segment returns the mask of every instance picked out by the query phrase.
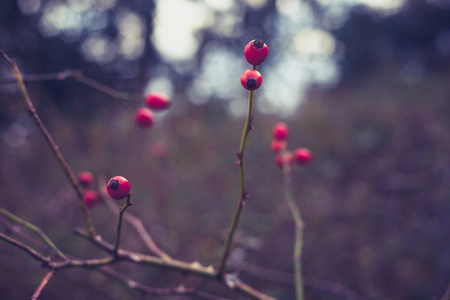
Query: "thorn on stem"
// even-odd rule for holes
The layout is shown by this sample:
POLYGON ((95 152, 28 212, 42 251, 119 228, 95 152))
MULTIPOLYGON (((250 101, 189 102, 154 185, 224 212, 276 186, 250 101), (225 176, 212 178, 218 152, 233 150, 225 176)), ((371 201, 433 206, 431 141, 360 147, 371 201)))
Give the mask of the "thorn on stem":
POLYGON ((236 153, 236 154, 238 158, 238 159, 235 163, 236 165, 241 166, 242 166, 242 163, 243 155, 240 151, 236 153))

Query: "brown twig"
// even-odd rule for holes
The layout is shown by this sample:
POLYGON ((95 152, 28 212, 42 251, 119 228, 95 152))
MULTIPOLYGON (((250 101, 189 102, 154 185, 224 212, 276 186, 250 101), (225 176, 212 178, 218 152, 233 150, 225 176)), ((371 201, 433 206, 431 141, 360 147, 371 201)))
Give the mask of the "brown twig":
POLYGON ((6 210, 2 208, 0 208, 0 214, 21 225, 36 233, 45 243, 47 245, 54 251, 57 256, 64 260, 67 259, 60 249, 59 249, 41 229, 34 225, 22 219, 6 210))
MULTIPOLYGON (((32 82, 49 81, 53 80, 62 81, 69 79, 74 80, 92 88, 102 93, 107 95, 116 100, 123 101, 142 101, 142 96, 140 95, 127 93, 118 91, 104 84, 84 75, 81 71, 77 70, 69 70, 61 72, 55 73, 29 74, 22 75, 22 80, 25 82, 32 82)), ((7 84, 16 82, 16 78, 0 78, 0 84, 7 84)))
MULTIPOLYGON (((67 71, 66 71, 55 73, 30 74, 26 74, 22 75, 23 81, 26 82, 47 81, 52 80, 64 81, 64 80, 78 76, 82 76, 80 71, 73 70, 69 70, 67 71)), ((1 78, 0 80, 0 84, 16 83, 16 79, 14 78, 1 78)))
POLYGON ((107 266, 105 266, 98 269, 98 271, 111 278, 116 280, 120 282, 129 288, 137 291, 142 295, 165 296, 175 295, 182 296, 195 296, 200 299, 213 300, 230 300, 225 298, 220 297, 201 291, 196 288, 185 288, 184 286, 180 286, 176 288, 155 288, 147 286, 133 280, 114 270, 107 266))
POLYGON ((44 263, 48 263, 50 262, 50 258, 42 255, 30 247, 12 238, 7 236, 2 233, 0 233, 0 240, 3 240, 8 243, 22 250, 28 254, 35 259, 44 263))
MULTIPOLYGON (((219 280, 228 286, 229 288, 234 289, 254 299, 267 300, 271 300, 275 299, 254 289, 248 285, 239 280, 237 277, 226 274, 220 278, 217 277, 217 273, 213 267, 211 266, 206 267, 197 262, 188 263, 174 259, 167 261, 161 258, 153 256, 140 254, 136 252, 119 249, 118 254, 118 259, 132 262, 140 264, 144 264, 180 271, 186 274, 192 274, 211 279, 219 280)), ((79 229, 75 229, 75 233, 85 238, 102 249, 110 253, 114 253, 114 246, 98 237, 91 239, 87 233, 79 229)))
POLYGON ((40 295, 42 291, 46 286, 53 275, 54 275, 55 271, 56 270, 52 269, 48 271, 42 280, 38 287, 35 291, 31 298, 31 300, 36 300, 40 295))
POLYGON ((39 117, 29 96, 20 71, 15 61, 7 56, 7 55, 4 51, 0 50, 0 54, 9 65, 15 77, 24 101, 26 105, 26 109, 43 135, 53 154, 56 159, 63 170, 65 175, 69 182, 73 187, 77 195, 87 229, 91 236, 95 236, 94 227, 87 207, 83 199, 83 191, 70 167, 64 158, 58 147, 42 122, 39 117))

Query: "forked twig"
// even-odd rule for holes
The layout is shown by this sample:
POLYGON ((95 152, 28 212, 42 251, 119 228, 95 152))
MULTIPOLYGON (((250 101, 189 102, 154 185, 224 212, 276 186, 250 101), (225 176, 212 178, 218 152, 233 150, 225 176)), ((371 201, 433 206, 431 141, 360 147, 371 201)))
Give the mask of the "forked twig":
MULTIPOLYGON (((170 260, 172 259, 169 255, 159 248, 148 231, 145 227, 142 220, 130 213, 127 213, 122 217, 133 226, 138 233, 139 236, 150 251, 159 257, 165 260, 170 260)), ((110 198, 106 191, 106 181, 103 176, 99 178, 99 182, 105 182, 105 184, 100 184, 100 192, 104 201, 111 211, 118 216, 120 207, 110 198)))
POLYGON ((19 224, 24 226, 30 230, 36 233, 44 242, 47 245, 54 251, 57 256, 64 260, 68 259, 65 256, 62 252, 50 239, 41 229, 34 225, 22 219, 6 210, 2 208, 0 208, 0 214, 19 224))
POLYGON ((184 286, 180 286, 176 288, 155 288, 144 285, 136 281, 129 278, 107 266, 96 269, 101 273, 107 276, 120 282, 129 288, 137 291, 143 295, 166 296, 174 295, 189 296, 195 296, 200 299, 211 300, 229 300, 229 299, 220 297, 201 291, 196 288, 185 288, 184 286))
MULTIPOLYGON (((63 72, 53 73, 31 74, 26 74, 22 75, 22 80, 25 82, 35 82, 55 80, 60 81, 71 79, 81 83, 94 89, 116 100, 123 101, 141 101, 143 96, 118 91, 104 84, 84 75, 81 71, 75 70, 68 70, 63 72)), ((0 78, 0 84, 15 83, 17 79, 13 78, 0 78)))
POLYGON ((121 232, 122 222, 124 213, 127 208, 133 204, 130 201, 131 194, 130 193, 127 197, 126 203, 120 208, 118 222, 116 231, 116 238, 114 246, 114 250, 113 254, 117 259, 117 254, 119 247, 121 232))

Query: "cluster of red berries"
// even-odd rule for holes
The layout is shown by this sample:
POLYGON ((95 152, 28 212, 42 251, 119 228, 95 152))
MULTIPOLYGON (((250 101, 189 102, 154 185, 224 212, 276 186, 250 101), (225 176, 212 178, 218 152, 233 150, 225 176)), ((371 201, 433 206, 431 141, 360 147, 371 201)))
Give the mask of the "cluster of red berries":
POLYGON ((149 93, 145 98, 145 106, 137 109, 135 113, 134 118, 135 123, 141 127, 147 128, 153 126, 154 120, 153 111, 162 111, 168 108, 170 105, 169 99, 165 96, 161 94, 157 93, 149 93))
POLYGON ((275 160, 276 165, 282 169, 285 164, 289 165, 293 163, 300 165, 305 165, 309 163, 312 159, 312 155, 310 150, 306 148, 298 148, 292 152, 287 151, 287 140, 289 136, 289 130, 287 125, 283 122, 279 122, 274 125, 272 132, 273 138, 271 144, 271 148, 274 153, 276 153, 275 160))
POLYGON ((248 90, 256 90, 261 86, 262 82, 262 77, 260 73, 256 70, 256 66, 257 66, 263 63, 267 57, 268 53, 268 47, 261 39, 256 39, 249 42, 246 46, 244 50, 244 55, 248 63, 252 65, 253 69, 246 70, 242 75, 240 79, 243 87, 248 90))
POLYGON ((83 199, 86 205, 86 206, 91 207, 100 201, 100 196, 98 192, 92 189, 92 187, 94 183, 94 177, 92 173, 88 171, 83 171, 79 173, 78 173, 77 177, 78 181, 83 188, 86 188, 83 195, 83 199))
MULTIPOLYGON (((94 177, 92 173, 88 171, 83 171, 77 174, 78 181, 82 187, 87 189, 84 192, 83 199, 85 203, 90 208, 101 200, 100 194, 96 191, 92 189, 94 182, 94 177)), ((107 186, 107 191, 110 197, 119 200, 127 197, 130 193, 130 185, 127 179, 121 176, 114 176, 108 181, 107 186)))

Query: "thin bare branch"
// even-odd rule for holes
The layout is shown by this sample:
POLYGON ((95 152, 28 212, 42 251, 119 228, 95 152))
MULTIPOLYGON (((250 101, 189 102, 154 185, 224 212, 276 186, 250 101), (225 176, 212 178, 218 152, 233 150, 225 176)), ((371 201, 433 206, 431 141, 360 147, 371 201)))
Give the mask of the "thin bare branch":
POLYGON ((55 271, 56 270, 52 269, 48 271, 42 280, 38 287, 33 294, 31 298, 31 300, 36 300, 40 295, 42 291, 47 285, 52 276, 54 275, 55 271))
POLYGON ((147 286, 133 280, 114 270, 107 266, 105 266, 98 269, 98 271, 111 278, 116 280, 120 282, 129 288, 135 290, 144 295, 160 296, 179 295, 191 296, 195 296, 200 299, 213 300, 229 300, 229 299, 216 296, 199 290, 195 288, 185 288, 184 286, 180 286, 176 288, 155 288, 147 286))
POLYGON ((68 164, 48 131, 39 117, 36 111, 26 88, 20 71, 16 62, 7 55, 4 51, 0 50, 0 54, 8 64, 12 71, 15 77, 24 101, 26 105, 26 110, 32 118, 44 137, 52 152, 55 158, 63 170, 64 173, 69 182, 73 187, 77 195, 87 229, 91 236, 95 236, 94 227, 88 210, 83 198, 83 191, 76 178, 72 170, 68 164))
MULTIPOLYGON (((171 257, 157 246, 152 237, 145 227, 141 219, 128 212, 122 217, 133 226, 144 243, 151 252, 161 258, 168 261, 172 259, 171 257)), ((100 184, 100 192, 104 201, 111 211, 117 215, 119 215, 120 207, 111 199, 107 193, 106 188, 106 181, 103 176, 99 178, 99 182, 103 183, 105 184, 100 184)))
POLYGON ((21 225, 36 233, 45 243, 47 245, 54 251, 57 256, 64 260, 67 259, 60 249, 56 246, 44 232, 38 227, 26 221, 6 210, 2 208, 0 208, 0 214, 21 225))
POLYGON ((30 247, 14 239, 7 236, 2 233, 0 233, 0 239, 5 241, 10 244, 24 251, 37 260, 47 264, 51 261, 49 258, 42 255, 30 247))

